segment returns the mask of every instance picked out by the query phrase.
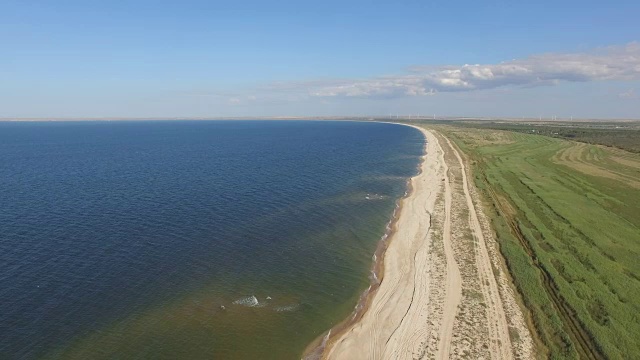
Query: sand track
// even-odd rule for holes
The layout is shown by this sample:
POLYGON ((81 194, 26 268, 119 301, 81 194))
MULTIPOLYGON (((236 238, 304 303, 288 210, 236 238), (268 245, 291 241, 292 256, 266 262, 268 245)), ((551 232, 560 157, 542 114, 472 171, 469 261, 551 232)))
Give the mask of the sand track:
POLYGON ((427 141, 426 152, 421 165, 421 173, 411 179, 412 193, 402 201, 397 224, 384 257, 384 271, 380 286, 373 295, 361 319, 329 339, 323 357, 335 359, 417 359, 482 358, 505 359, 532 357, 532 341, 521 312, 515 301, 513 292, 501 268, 501 260, 487 220, 476 205, 478 201, 475 190, 469 183, 465 162, 455 146, 445 137, 434 131, 421 129, 427 141), (472 240, 462 241, 464 233, 470 233, 472 240), (517 340, 512 341, 511 332, 517 333, 517 340))
POLYGON ((461 168, 463 185, 467 208, 469 211, 469 224, 474 237, 478 243, 476 247, 476 262, 479 272, 479 281, 486 304, 488 313, 487 316, 489 332, 491 338, 490 345, 490 351, 492 358, 503 359, 512 359, 513 355, 506 316, 499 293, 497 282, 494 276, 492 268, 492 264, 484 237, 483 230, 480 225, 476 209, 470 194, 467 176, 464 163, 458 151, 451 143, 449 139, 445 139, 455 155, 461 168))
POLYGON ((450 358, 453 335, 453 327, 457 313, 458 307, 462 298, 462 280, 459 267, 455 260, 451 236, 451 217, 452 199, 451 180, 449 176, 449 168, 444 159, 444 153, 441 148, 437 139, 435 139, 440 154, 443 170, 445 213, 442 238, 446 260, 446 296, 444 301, 445 305, 442 321, 439 332, 439 344, 436 358, 441 359, 446 359, 450 358))

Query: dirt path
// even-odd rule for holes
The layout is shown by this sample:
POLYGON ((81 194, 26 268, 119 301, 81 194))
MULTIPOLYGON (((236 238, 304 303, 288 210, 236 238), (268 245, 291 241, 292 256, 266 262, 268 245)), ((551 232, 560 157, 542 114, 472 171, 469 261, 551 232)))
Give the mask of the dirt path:
POLYGON ((458 151, 448 138, 446 140, 456 157, 461 167, 463 187, 467 207, 469 211, 469 224, 474 237, 478 243, 476 247, 476 261, 481 288, 487 307, 487 316, 489 332, 491 338, 490 345, 490 351, 492 358, 499 359, 513 359, 512 347, 509 335, 509 328, 499 291, 497 282, 492 269, 492 264, 484 237, 483 230, 480 224, 475 206, 470 193, 465 165, 458 151))
MULTIPOLYGON (((451 351, 453 335, 453 327, 458 308, 462 298, 462 281, 460 271, 457 263, 456 263, 452 246, 451 231, 451 219, 452 197, 451 182, 449 176, 449 168, 444 159, 444 151, 440 151, 440 157, 443 165, 445 214, 442 238, 446 261, 446 294, 444 302, 444 309, 442 321, 438 336, 440 340, 436 357, 438 359, 449 359, 451 351)), ((439 142, 438 147, 440 148, 439 142)))

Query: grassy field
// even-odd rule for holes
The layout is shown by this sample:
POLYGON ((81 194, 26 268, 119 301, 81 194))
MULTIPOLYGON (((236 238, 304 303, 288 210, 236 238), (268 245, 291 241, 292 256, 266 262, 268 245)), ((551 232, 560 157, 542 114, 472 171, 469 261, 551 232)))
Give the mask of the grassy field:
POLYGON ((540 356, 546 358, 636 358, 640 352, 640 233, 640 154, 609 147, 575 142, 551 137, 500 130, 438 125, 430 125, 452 139, 466 155, 471 167, 476 185, 486 200, 486 206, 511 275, 529 312, 528 316, 540 343, 540 356))
POLYGON ((453 123, 460 127, 467 127, 483 129, 505 130, 523 133, 541 135, 569 140, 573 140, 591 144, 597 144, 614 147, 633 152, 640 153, 640 122, 636 121, 620 123, 612 122, 590 122, 586 123, 570 122, 528 122, 482 121, 454 121, 453 123))

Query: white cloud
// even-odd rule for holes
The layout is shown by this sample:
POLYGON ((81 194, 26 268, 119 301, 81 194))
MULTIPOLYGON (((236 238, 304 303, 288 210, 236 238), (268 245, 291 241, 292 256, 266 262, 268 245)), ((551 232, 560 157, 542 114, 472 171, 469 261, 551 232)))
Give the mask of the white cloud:
POLYGON ((368 79, 319 81, 299 83, 278 84, 271 88, 276 91, 306 91, 310 97, 398 97, 432 95, 438 92, 446 92, 469 91, 507 86, 529 87, 556 84, 562 82, 577 82, 619 80, 640 80, 640 43, 634 42, 623 46, 616 46, 598 49, 587 53, 551 53, 531 56, 524 59, 508 61, 496 64, 489 64, 433 66, 418 66, 410 68, 404 75, 378 77, 368 79))
POLYGON ((633 89, 633 88, 619 94, 617 95, 621 98, 626 99, 634 99, 638 97, 638 94, 636 94, 635 89, 633 89))

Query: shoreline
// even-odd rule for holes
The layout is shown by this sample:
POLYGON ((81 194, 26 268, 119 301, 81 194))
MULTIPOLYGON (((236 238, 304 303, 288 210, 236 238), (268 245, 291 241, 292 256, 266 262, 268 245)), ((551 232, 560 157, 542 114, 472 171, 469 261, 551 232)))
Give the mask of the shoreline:
POLYGON ((385 267, 385 258, 389 247, 392 243, 397 232, 397 225, 400 219, 404 203, 415 194, 415 187, 412 183, 423 174, 428 154, 428 146, 429 144, 426 130, 416 126, 408 124, 377 121, 370 121, 374 123, 384 123, 410 127, 419 131, 423 136, 424 141, 423 152, 417 165, 417 173, 406 180, 406 191, 397 201, 391 217, 387 224, 385 233, 379 240, 372 258, 373 261, 369 278, 370 282, 369 286, 361 293, 354 309, 348 316, 312 341, 305 349, 301 358, 305 360, 311 360, 322 359, 326 357, 326 352, 334 341, 343 335, 348 330, 359 322, 368 310, 374 298, 384 279, 385 267))
POLYGON ((503 270, 497 243, 488 220, 482 210, 476 190, 473 186, 471 170, 455 145, 437 130, 429 130, 408 124, 399 124, 416 128, 425 136, 424 150, 418 174, 410 178, 407 194, 401 200, 388 237, 382 239, 373 266, 380 279, 363 293, 353 314, 336 325, 306 349, 305 359, 401 359, 464 357, 494 359, 530 359, 535 357, 530 331, 524 322, 523 311, 516 302, 513 288, 503 270))

